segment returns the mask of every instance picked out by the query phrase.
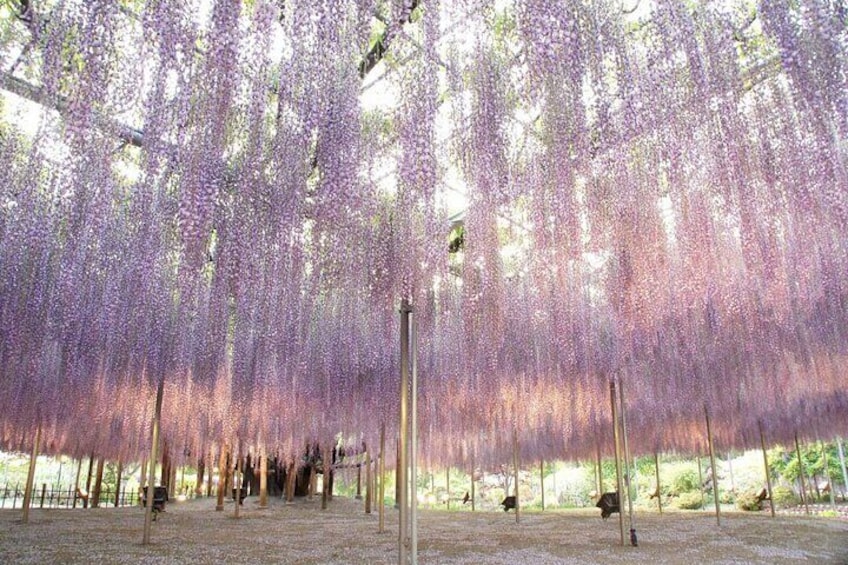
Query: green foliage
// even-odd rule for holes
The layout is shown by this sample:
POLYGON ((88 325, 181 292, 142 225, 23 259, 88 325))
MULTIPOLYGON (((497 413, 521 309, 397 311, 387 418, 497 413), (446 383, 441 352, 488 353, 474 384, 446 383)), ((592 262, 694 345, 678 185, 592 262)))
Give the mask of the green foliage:
POLYGON ((687 467, 679 470, 672 478, 667 492, 672 495, 682 495, 690 492, 699 490, 699 479, 697 471, 691 467, 687 467))
POLYGON ((799 497, 796 494, 791 488, 783 486, 777 486, 772 489, 772 497, 775 504, 779 506, 796 506, 800 501, 799 497))
POLYGON ((675 499, 673 503, 677 508, 691 510, 699 509, 703 508, 704 500, 701 493, 696 491, 691 492, 685 492, 681 494, 675 499))
POLYGON ((756 494, 757 493, 745 493, 736 497, 736 507, 741 510, 746 511, 757 511, 761 510, 761 504, 756 494))

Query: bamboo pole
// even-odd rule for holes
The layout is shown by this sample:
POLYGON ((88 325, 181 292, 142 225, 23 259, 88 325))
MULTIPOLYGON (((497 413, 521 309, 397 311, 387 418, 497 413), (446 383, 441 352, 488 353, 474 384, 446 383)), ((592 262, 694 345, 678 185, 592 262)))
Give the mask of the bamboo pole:
POLYGON ((219 457, 219 476, 216 494, 217 500, 215 511, 224 511, 224 500, 226 489, 228 471, 227 458, 227 452, 228 450, 226 442, 221 442, 219 457))
POLYGON ((541 500, 541 506, 543 512, 545 509, 545 496, 544 473, 544 459, 540 459, 540 478, 541 500))
POLYGON ((155 475, 155 467, 158 456, 158 449, 162 406, 164 387, 164 377, 160 377, 157 389, 157 392, 152 430, 151 448, 150 452, 148 477, 146 489, 147 494, 142 545, 149 545, 150 539, 153 511, 155 475))
POLYGON ((714 444, 708 408, 705 403, 704 408, 708 439, 708 444, 712 476, 714 501, 717 523, 720 527, 720 504, 719 497, 718 474, 715 457, 714 444))
POLYGON ((802 460, 798 438, 796 430, 794 437, 797 458, 799 466, 799 477, 801 488, 801 494, 802 502, 805 507, 805 514, 810 515, 809 507, 805 490, 804 471, 803 461, 802 460))
POLYGON ((407 565, 409 558, 409 530, 407 470, 408 412, 409 364, 409 316, 411 309, 407 299, 402 299, 400 313, 400 382, 398 464, 396 472, 398 493, 399 522, 398 539, 398 565, 407 565))
POLYGON ((39 424, 37 428, 34 441, 29 464, 25 488, 21 522, 28 523, 29 519, 29 512, 33 494, 35 470, 40 445, 41 435, 41 425, 39 424))
POLYGON ((514 478, 515 516, 516 525, 520 523, 520 511, 519 488, 519 465, 518 448, 517 429, 513 426, 513 456, 514 478))
POLYGON ((385 441, 385 422, 381 423, 380 440, 379 465, 379 473, 378 508, 378 533, 384 532, 385 528, 385 441))
POLYGON ((659 452, 655 451, 655 459, 656 481, 656 494, 657 496, 659 513, 662 515, 663 511, 662 506, 662 498, 660 476, 660 469, 659 464, 658 453, 659 452))
POLYGON ((632 475, 630 465, 630 460, 627 429, 624 390, 624 382, 622 378, 619 382, 620 411, 621 427, 623 442, 623 451, 625 467, 625 480, 628 508, 629 531, 631 544, 634 548, 638 545, 635 527, 633 517, 633 508, 631 491, 632 481, 632 475))
POLYGON ((772 493, 772 486, 770 470, 763 429, 762 421, 758 421, 758 426, 764 463, 765 476, 766 480, 768 498, 770 507, 770 514, 773 519, 775 516, 775 508, 772 493))
POLYGON ((620 445, 618 419, 616 401, 616 390, 614 381, 610 381, 610 391, 614 444, 614 448, 616 475, 616 486, 619 502, 619 518, 621 545, 625 546, 625 532, 623 514, 621 510, 622 496, 622 476, 620 456, 620 445))

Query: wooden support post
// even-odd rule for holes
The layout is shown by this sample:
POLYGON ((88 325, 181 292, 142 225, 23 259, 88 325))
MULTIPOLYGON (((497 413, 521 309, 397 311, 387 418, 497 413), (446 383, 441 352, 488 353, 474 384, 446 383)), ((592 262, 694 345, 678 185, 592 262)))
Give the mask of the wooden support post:
POLYGON ((475 474, 476 472, 475 459, 476 458, 472 457, 471 480, 471 489, 470 493, 471 499, 471 509, 473 513, 476 509, 476 498, 475 494, 476 481, 475 474))
POLYGON ((543 512, 545 509, 545 495, 544 472, 544 459, 540 459, 540 479, 541 501, 541 506, 543 512))
POLYGON ((604 493, 602 461, 600 443, 596 443, 596 471, 597 493, 599 497, 604 493))
POLYGON ((829 470, 827 452, 826 447, 824 442, 820 442, 823 459, 823 464, 825 476, 830 490, 830 504, 831 508, 834 512, 836 511, 835 500, 835 490, 834 486, 832 482, 831 475, 829 470))
POLYGON ((97 462, 97 466, 93 491, 91 495, 91 504, 92 508, 99 508, 104 468, 104 458, 100 457, 97 462))
POLYGON ((378 506, 378 513, 379 517, 378 522, 378 533, 384 532, 385 528, 385 503, 384 505, 385 495, 385 423, 383 422, 381 426, 380 439, 379 466, 379 475, 378 506))
POLYGON ((260 459, 260 478, 259 501, 259 508, 263 509, 268 507, 268 499, 267 476, 268 469, 267 462, 267 454, 264 444, 260 449, 259 455, 260 459))
POLYGON ((705 508, 704 490, 703 485, 704 483, 702 469, 701 456, 700 446, 699 446, 697 455, 697 459, 699 478, 699 491, 701 494, 701 509, 704 510, 705 508))
POLYGON ((621 433, 623 444, 623 451, 625 470, 625 483, 628 507, 628 519, 631 545, 635 548, 638 544, 633 517, 632 490, 632 474, 628 438, 624 390, 624 380, 620 378, 619 385, 621 433))
POLYGON ((85 497, 83 500, 83 508, 88 508, 91 495, 92 480, 94 468, 94 453, 92 453, 89 458, 89 462, 87 476, 86 484, 85 497))
POLYGON ((227 454, 228 449, 227 444, 222 441, 220 446, 219 459, 219 463, 218 484, 216 493, 217 499, 215 511, 224 511, 224 500, 226 491, 227 477, 228 473, 227 454))
POLYGON ((325 511, 328 507, 329 491, 329 482, 330 469, 332 465, 330 451, 325 449, 322 459, 323 472, 322 477, 322 494, 321 509, 325 511))
POLYGON ((234 516, 237 520, 240 516, 240 508, 242 501, 241 491, 243 479, 244 458, 241 440, 239 440, 239 447, 238 456, 236 460, 236 466, 233 477, 233 484, 235 508, 234 516))
MULTIPOLYGON (((297 470, 296 463, 293 459, 287 467, 285 491, 286 504, 292 504, 294 501, 294 494, 296 483, 296 476, 297 470)), ((327 470, 325 469, 324 475, 326 480, 327 474, 327 470)))
POLYGON ((310 466, 309 490, 308 491, 310 500, 312 498, 317 490, 317 481, 318 475, 316 466, 314 464, 310 466))
POLYGON ((37 456, 40 448, 41 432, 41 425, 39 424, 37 428, 31 454, 28 470, 23 503, 21 523, 28 523, 29 519, 29 512, 33 494, 35 470, 37 460, 37 456))
MULTIPOLYGON (((74 484, 73 506, 71 507, 76 508, 77 503, 79 488, 79 482, 81 473, 82 463, 82 457, 78 461, 76 477, 74 484)), ((139 483, 143 486, 144 484, 143 476, 139 483)), ((142 472, 145 467, 143 463, 142 468, 142 472)))
POLYGON ((116 484, 115 499, 114 504, 116 508, 120 506, 121 483, 123 467, 122 460, 119 459, 117 468, 116 479, 116 484))
POLYGON ((146 484, 147 491, 142 545, 149 545, 150 539, 153 513, 154 490, 155 480, 155 466, 158 456, 158 449, 162 406, 164 386, 164 377, 160 377, 157 389, 157 393, 152 428, 151 448, 149 460, 149 471, 147 485, 146 484))
POLYGON ((447 510, 450 510, 451 492, 450 486, 449 469, 449 465, 445 470, 446 491, 447 495, 446 500, 446 506, 447 510))
POLYGON ((772 486, 770 470, 763 429, 762 421, 758 421, 758 426, 764 463, 764 467, 767 489, 768 499, 769 501, 771 517, 775 518, 775 508, 772 493, 772 486))
POLYGON ((717 523, 720 527, 720 499, 718 471, 716 467, 714 444, 708 408, 705 403, 704 409, 707 431, 710 462, 712 473, 712 482, 714 502, 717 523))
POLYGON ((809 507, 805 490, 804 469, 797 433, 796 430, 794 438, 797 458, 799 466, 799 477, 801 488, 801 498, 805 508, 805 514, 809 515, 809 507))
POLYGON ((662 514, 663 513, 662 504, 662 497, 660 477, 660 471, 659 464, 658 453, 659 452, 655 451, 655 459, 656 481, 656 492, 658 503, 659 513, 662 514))
POLYGON ((366 446, 365 453, 366 477, 365 500, 365 513, 370 515, 371 511, 372 496, 373 492, 372 487, 372 473, 370 452, 368 451, 366 446))
POLYGON ((620 542, 623 547, 625 544, 625 536, 624 521, 622 508, 622 498, 623 490, 622 485, 621 462, 621 456, 619 432, 618 418, 616 398, 615 382, 610 380, 610 387, 611 407, 613 430, 615 463, 616 473, 616 486, 619 502, 619 516, 620 534, 621 538, 620 542))
POLYGON ((408 426, 409 378, 410 341, 409 337, 411 307, 407 300, 403 298, 400 309, 400 351, 399 424, 398 465, 396 470, 399 514, 398 545, 398 559, 399 565, 407 565, 409 558, 409 511, 407 475, 408 455, 408 426))
POLYGON ((516 524, 520 523, 519 477, 519 466, 518 447, 517 430, 514 426, 513 431, 513 457, 514 477, 515 515, 516 524))
POLYGON ((196 484, 195 482, 194 495, 196 497, 201 497, 203 493, 203 486, 206 472, 205 455, 203 454, 198 458, 196 484))
POLYGON ((206 481, 205 490, 205 494, 206 498, 210 498, 212 493, 213 473, 214 465, 214 461, 212 449, 210 448, 206 455, 206 459, 209 467, 208 472, 208 477, 206 481))

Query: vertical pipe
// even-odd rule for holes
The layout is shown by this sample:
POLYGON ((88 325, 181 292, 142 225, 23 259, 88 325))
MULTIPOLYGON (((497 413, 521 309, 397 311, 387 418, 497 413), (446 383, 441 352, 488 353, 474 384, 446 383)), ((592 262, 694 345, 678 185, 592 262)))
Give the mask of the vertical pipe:
POLYGON ((625 530, 624 526, 623 513, 621 509, 622 497, 622 477, 620 455, 620 445, 618 421, 616 402, 616 393, 615 382, 610 380, 610 393, 614 443, 616 477, 616 486, 619 502, 619 516, 620 534, 621 538, 620 542, 623 547, 625 544, 625 530))
POLYGON ((720 509, 718 477, 718 473, 716 465, 714 446, 711 423, 707 406, 705 403, 704 408, 708 439, 708 443, 712 476, 714 501, 717 523, 720 527, 720 509))
POLYGON ((514 478, 515 515, 516 524, 520 524, 520 509, 519 486, 519 466, 518 449, 517 430, 514 426, 513 431, 513 456, 514 478))
POLYGON ((799 478, 801 486, 801 495, 802 501, 805 507, 805 514, 809 515, 809 507, 805 490, 804 469, 797 433, 796 430, 794 437, 797 458, 799 466, 799 478))
POLYGON ((41 435, 41 425, 39 424, 37 428, 30 459, 24 496, 21 521, 28 524, 29 516, 29 512, 33 494, 35 470, 41 435))
POLYGON ((378 533, 384 532, 385 528, 385 506, 384 502, 385 492, 385 422, 381 424, 380 438, 379 469, 378 509, 378 533))
POLYGON ((624 390, 624 381, 620 378, 619 385, 620 413, 622 438, 623 440, 623 451, 625 467, 625 482, 628 506, 628 513, 629 529, 631 545, 635 547, 637 546, 636 532, 633 520, 633 509, 631 489, 632 483, 632 475, 631 471, 627 429, 624 390))
POLYGON ((663 513, 662 504, 662 498, 660 476, 660 469, 659 464, 658 453, 659 452, 655 451, 655 459, 656 481, 656 497, 657 495, 659 513, 662 514, 663 513))
POLYGON ((158 384, 152 431, 151 447, 149 461, 149 466, 146 490, 147 491, 142 545, 148 545, 150 542, 150 537, 152 521, 155 478, 155 467, 158 456, 158 449, 162 406, 164 386, 164 376, 161 376, 158 384))
POLYGON ((544 459, 540 459, 540 479, 541 501, 541 506, 543 512, 545 509, 545 496, 544 473, 544 459))
POLYGON ((400 565, 408 565, 408 545, 409 523, 407 494, 408 494, 407 476, 408 406, 409 370, 409 316, 411 309, 407 300, 403 298, 400 309, 400 388, 399 433, 398 456, 399 461, 396 473, 398 489, 399 526, 398 535, 398 561, 400 565))
POLYGON ((769 464, 764 435, 762 421, 758 421, 758 426, 760 437, 764 463, 765 476, 766 480, 768 498, 769 500, 771 517, 775 518, 775 510, 774 501, 772 495, 772 485, 769 464))
POLYGON ((417 345, 418 340, 417 331, 417 318, 413 313, 411 324, 411 409, 410 417, 411 421, 410 435, 411 433, 410 468, 411 477, 410 482, 410 502, 411 532, 410 561, 412 565, 417 565, 418 536, 417 470, 417 460, 418 446, 417 439, 418 433, 417 408, 417 358, 418 354, 417 345))

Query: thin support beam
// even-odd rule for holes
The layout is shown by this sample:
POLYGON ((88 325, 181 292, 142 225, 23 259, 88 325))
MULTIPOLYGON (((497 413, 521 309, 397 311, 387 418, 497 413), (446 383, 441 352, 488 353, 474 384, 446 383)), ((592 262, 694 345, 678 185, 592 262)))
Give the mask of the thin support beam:
POLYGON ((265 448, 264 443, 260 448, 259 456, 260 458, 260 479, 259 502, 259 507, 263 509, 268 507, 268 492, 267 483, 268 465, 266 448, 265 448))
POLYGON ((825 476, 830 490, 829 496, 831 508, 834 511, 836 511, 835 500, 835 495, 830 472, 828 464, 828 460, 826 447, 824 442, 820 442, 823 459, 823 463, 825 476))
POLYGON ((35 468, 40 445, 41 433, 41 424, 37 427, 29 464, 25 489, 21 522, 28 523, 29 519, 29 512, 33 495, 35 468))
POLYGON ((155 475, 155 468, 158 457, 158 449, 161 419, 162 406, 164 387, 164 377, 161 377, 158 384, 154 415, 152 427, 151 447, 149 461, 149 467, 146 491, 147 491, 142 545, 148 545, 150 542, 150 538, 153 514, 155 475))
POLYGON ((544 459, 540 459, 540 479, 541 501, 541 508, 543 512, 545 509, 545 495, 544 472, 544 459))
POLYGON ((758 421, 758 426, 763 457, 767 491, 770 508, 770 514, 773 519, 775 516, 775 508, 772 493, 772 487, 771 476, 764 434, 762 421, 758 421))
POLYGON ((662 504, 662 496, 660 474, 659 460, 657 451, 655 451, 655 456, 656 484, 656 489, 655 493, 658 501, 658 506, 659 512, 662 516, 663 511, 662 504))
POLYGON ((513 431, 513 458, 514 478, 515 518, 516 524, 520 524, 519 475, 519 464, 517 430, 514 426, 513 431))
POLYGON ((379 481, 378 498, 377 502, 378 506, 378 533, 385 532, 385 506, 384 502, 385 498, 385 422, 381 423, 380 440, 379 465, 379 481))
POLYGON ((805 490, 805 476, 803 463, 798 438, 797 432, 796 430, 794 437, 797 458, 799 466, 799 477, 801 488, 801 495, 802 501, 805 507, 805 514, 810 515, 809 507, 805 490))
POLYGON ((712 475, 712 481, 714 501, 717 525, 721 524, 718 478, 718 472, 716 466, 714 444, 708 408, 705 403, 704 409, 707 431, 709 452, 712 475))
POLYGON ((625 482, 628 507, 628 514, 630 541, 633 548, 638 545, 635 527, 633 517, 633 508, 631 491, 632 479, 626 420, 624 389, 624 382, 622 378, 619 382, 620 414, 623 443, 623 451, 625 467, 625 482))
POLYGON ((842 438, 838 436, 837 443, 838 451, 843 479, 843 501, 845 497, 845 489, 848 489, 848 470, 846 467, 845 455, 844 454, 842 438))
POLYGON ((413 314, 411 321, 410 335, 411 343, 411 375, 410 438, 410 505, 411 534, 410 545, 410 561, 411 565, 417 565, 418 537, 418 513, 417 484, 418 477, 417 472, 418 437, 417 402, 417 383, 418 377, 417 358, 418 354, 417 347, 417 317, 413 314))
POLYGON ((365 514, 371 514, 372 510, 372 498, 373 494, 372 483, 372 462, 370 453, 366 445, 365 454, 366 475, 365 494, 365 514))
POLYGON ((398 565, 407 565, 409 558, 409 530, 407 470, 408 415, 409 361, 409 316, 411 308, 407 300, 403 298, 400 309, 400 381, 398 463, 396 472, 398 492, 399 523, 398 536, 398 565))
POLYGON ((616 488, 619 500, 620 545, 625 546, 625 531, 623 513, 621 510, 622 494, 622 481, 621 454, 619 432, 619 424, 616 401, 616 389, 614 381, 610 381, 610 391, 612 419, 614 442, 614 448, 616 475, 616 488))
POLYGON ((120 503, 121 483, 123 467, 123 462, 119 459, 117 468, 116 479, 116 487, 114 505, 116 508, 119 507, 120 503))
POLYGON ((221 443, 219 457, 219 463, 218 484, 216 494, 217 499, 215 511, 224 511, 224 500, 226 489, 227 478, 228 473, 227 456, 228 448, 226 443, 222 441, 221 443))
POLYGON ((471 501, 471 508, 472 512, 476 511, 475 500, 475 484, 476 486, 475 473, 476 468, 475 465, 475 459, 472 455, 471 466, 471 489, 470 493, 471 501))

